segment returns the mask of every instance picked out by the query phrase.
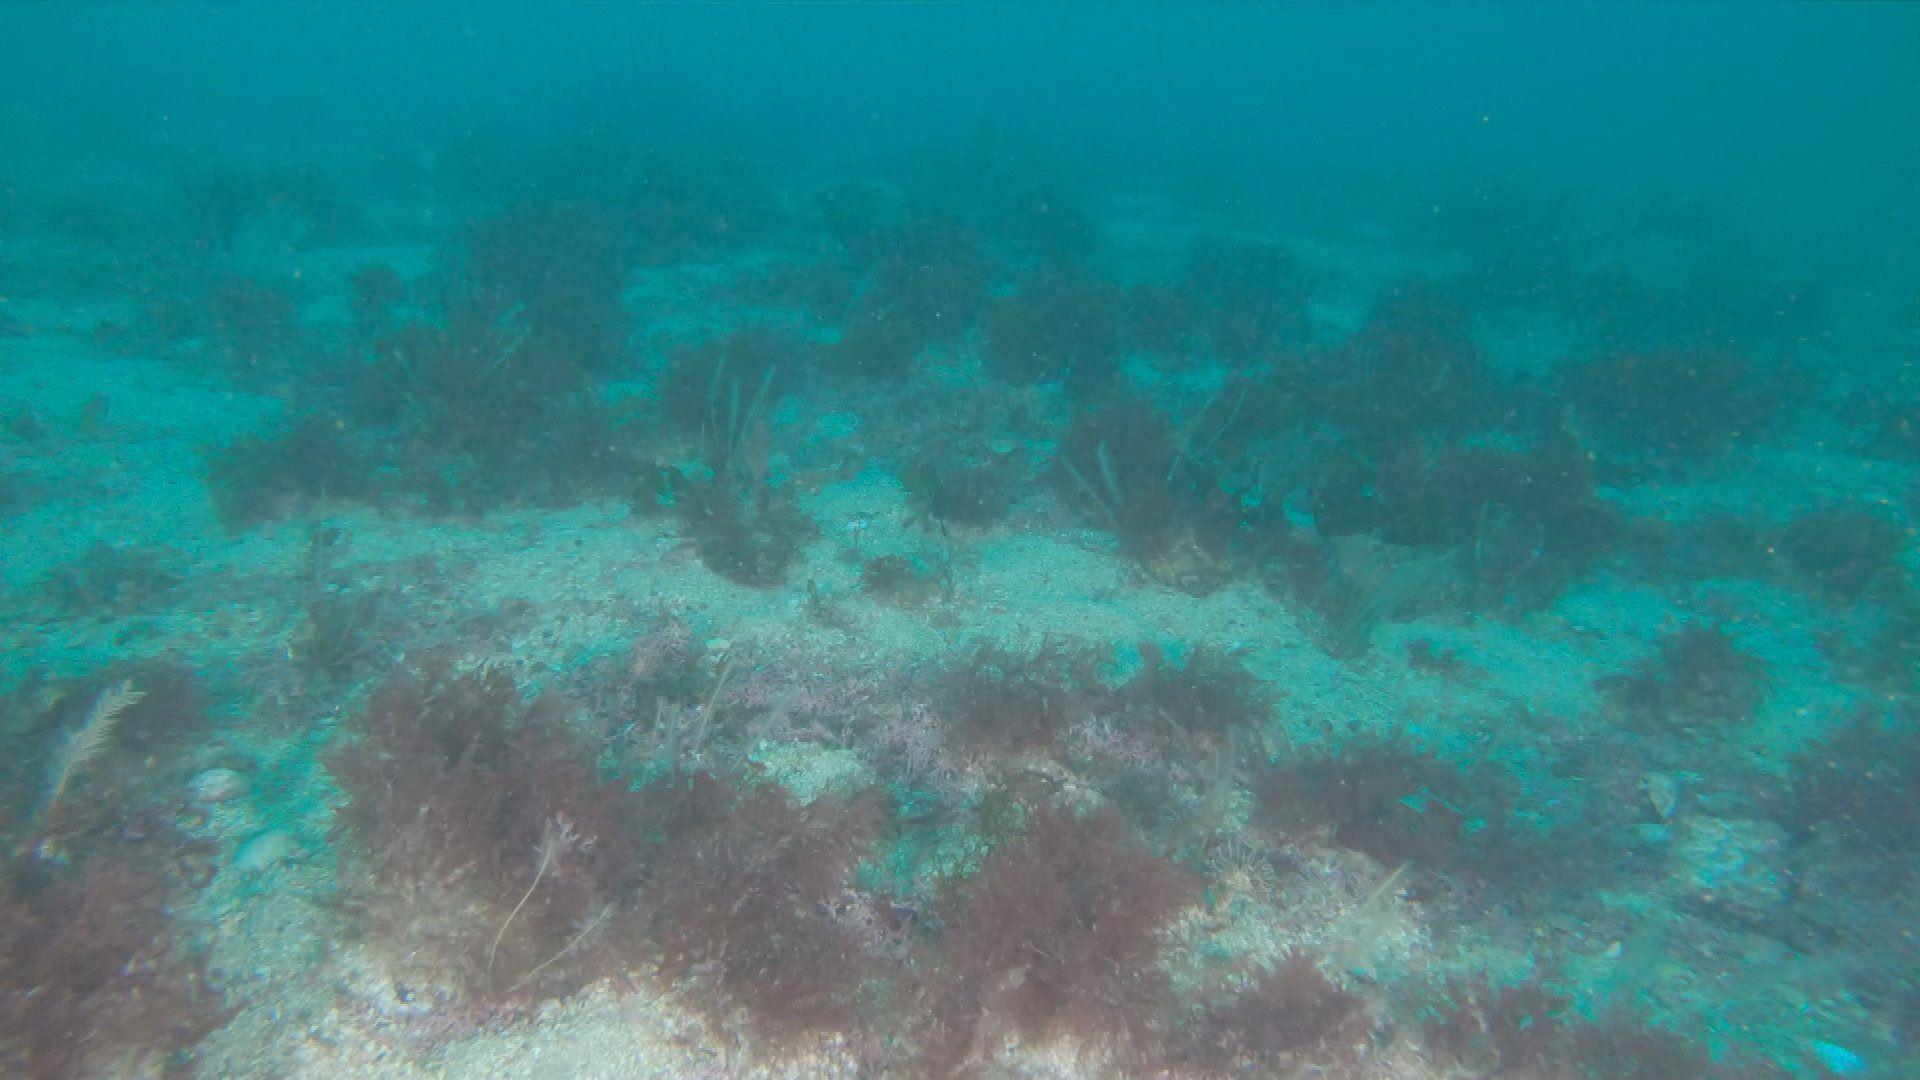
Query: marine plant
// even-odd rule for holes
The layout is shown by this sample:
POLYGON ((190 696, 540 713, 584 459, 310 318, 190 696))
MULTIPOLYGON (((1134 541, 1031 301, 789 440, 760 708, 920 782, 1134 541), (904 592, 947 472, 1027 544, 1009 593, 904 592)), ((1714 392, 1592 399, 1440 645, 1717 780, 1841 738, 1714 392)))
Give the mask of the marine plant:
POLYGON ((613 945, 630 926, 625 905, 640 872, 642 814, 638 797, 625 784, 599 776, 593 752, 553 699, 526 701, 510 678, 497 671, 459 672, 438 660, 419 673, 400 672, 377 689, 327 764, 345 796, 335 816, 343 840, 342 891, 355 924, 387 970, 430 1006, 476 1014, 570 993, 596 978, 617 973, 630 954, 613 945))
POLYGON ((1332 845, 1362 851, 1390 868, 1408 862, 1429 870, 1443 872, 1470 866, 1491 869, 1499 865, 1497 846, 1508 841, 1516 794, 1511 778, 1492 765, 1471 770, 1419 749, 1403 738, 1344 746, 1334 753, 1316 753, 1285 762, 1266 775, 1260 786, 1260 821, 1280 834, 1301 839, 1320 832, 1332 845))
POLYGON ((1206 1075, 1226 1076, 1306 1074, 1352 1063, 1366 1044, 1370 1027, 1366 1000, 1337 986, 1322 973, 1313 955, 1292 951, 1225 1000, 1209 1003, 1193 1011, 1173 1033, 1170 1060, 1177 1065, 1205 1070, 1206 1075))
POLYGON ((993 1061, 1009 1039, 1036 1040, 1069 1035, 1108 1046, 1125 1060, 1159 1043, 1172 1011, 1171 986, 1155 963, 1164 924, 1199 895, 1196 883, 1182 868, 1151 853, 1116 812, 1106 809, 1078 818, 1068 811, 1041 807, 1024 835, 998 848, 964 888, 966 898, 943 939, 944 976, 935 986, 941 1027, 928 1041, 929 1058, 947 1068, 976 1067, 993 1061))
POLYGON ((1123 333, 1122 295, 1116 287, 1089 279, 1077 271, 1052 268, 1030 277, 1014 294, 996 300, 984 314, 985 356, 993 371, 1002 378, 1019 384, 1060 380, 1082 395, 1105 388, 1116 373, 1123 333))
POLYGON ((0 1071, 26 1078, 164 1074, 182 1066, 187 1050, 229 1017, 219 995, 209 987, 201 959, 188 951, 171 930, 165 883, 126 856, 87 857, 65 867, 27 856, 0 866, 0 1071))
POLYGON ((1663 728, 1696 735, 1717 732, 1753 719, 1768 694, 1768 670, 1758 658, 1739 647, 1723 627, 1693 621, 1660 639, 1655 655, 1644 659, 1627 672, 1603 676, 1595 684, 1629 724, 1643 728, 1663 728))
POLYGON ((1769 437, 1803 390, 1797 372, 1781 360, 1763 366, 1755 358, 1727 347, 1679 347, 1614 352, 1566 369, 1559 388, 1579 422, 1596 436, 1615 461, 1641 468, 1680 469, 1712 461, 1739 445, 1751 445, 1769 437))
POLYGON ((866 981, 886 974, 869 937, 871 902, 857 890, 854 871, 875 836, 882 811, 870 798, 823 798, 797 807, 774 785, 739 785, 704 772, 656 781, 644 792, 649 855, 641 894, 647 910, 646 931, 668 974, 698 988, 702 1008, 717 1025, 732 1026, 738 1013, 763 1050, 786 1050, 808 1036, 862 1031, 861 995, 866 981))
POLYGON ((1078 416, 1064 438, 1054 460, 1057 488, 1091 525, 1112 531, 1125 551, 1152 580, 1201 596, 1222 585, 1233 573, 1233 547, 1242 520, 1235 492, 1228 491, 1222 466, 1206 455, 1213 439, 1201 430, 1178 431, 1147 401, 1124 398, 1078 416))

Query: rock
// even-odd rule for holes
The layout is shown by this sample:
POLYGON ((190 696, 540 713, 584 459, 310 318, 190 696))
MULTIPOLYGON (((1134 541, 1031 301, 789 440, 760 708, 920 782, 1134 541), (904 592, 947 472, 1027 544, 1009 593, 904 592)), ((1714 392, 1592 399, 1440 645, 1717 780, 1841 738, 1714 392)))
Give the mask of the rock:
POLYGON ((272 829, 257 834, 242 843, 236 851, 233 860, 233 868, 245 873, 261 873, 283 863, 303 856, 305 852, 298 840, 288 830, 272 829))
POLYGON ((244 774, 231 768, 212 768, 199 773, 189 781, 188 788, 191 797, 198 801, 213 803, 228 801, 248 794, 251 786, 249 778, 244 774))
POLYGON ((1785 830, 1772 822, 1744 819, 1727 819, 1699 816, 1680 821, 1669 858, 1670 876, 1687 898, 1736 917, 1751 919, 1771 914, 1787 897, 1787 881, 1783 869, 1788 839, 1785 830))
POLYGON ((1656 772, 1648 772, 1643 775, 1641 783, 1649 802, 1662 822, 1668 821, 1672 818, 1680 800, 1681 790, 1678 781, 1670 775, 1656 772))

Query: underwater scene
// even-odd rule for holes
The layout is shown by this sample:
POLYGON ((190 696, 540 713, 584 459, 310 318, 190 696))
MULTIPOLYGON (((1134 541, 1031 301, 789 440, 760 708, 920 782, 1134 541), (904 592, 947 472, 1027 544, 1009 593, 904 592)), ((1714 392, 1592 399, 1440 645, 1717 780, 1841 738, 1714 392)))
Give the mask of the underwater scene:
POLYGON ((1898 5, 780 6, 68 5, 0 9, 0 1075, 24 1078, 1214 1077, 1613 1080, 1920 1077, 1920 8, 1898 5))

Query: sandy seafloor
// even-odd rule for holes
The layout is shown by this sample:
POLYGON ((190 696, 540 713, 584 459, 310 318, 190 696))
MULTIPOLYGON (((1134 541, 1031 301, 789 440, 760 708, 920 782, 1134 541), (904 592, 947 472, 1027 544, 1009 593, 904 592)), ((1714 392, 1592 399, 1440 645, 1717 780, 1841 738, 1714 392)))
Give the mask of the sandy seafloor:
MULTIPOLYGON (((1525 756, 1539 747, 1524 718, 1555 717, 1576 725, 1604 711, 1594 679, 1630 668, 1669 627, 1705 610, 1772 673, 1764 705, 1740 738, 1701 748, 1674 822, 1715 816, 1717 775, 1761 784, 1862 701, 1820 646, 1845 617, 1782 585, 1733 578, 1660 589, 1599 569, 1544 610, 1498 619, 1448 613, 1385 625, 1366 658, 1337 660, 1316 644, 1304 613, 1247 580, 1198 597, 1145 581, 1104 532, 1086 528, 1038 486, 998 526, 941 533, 924 527, 877 451, 913 436, 843 391, 837 404, 785 401, 775 415, 775 468, 801 485, 801 505, 819 530, 781 587, 731 585, 693 557, 670 515, 636 515, 624 502, 500 509, 462 520, 342 503, 236 532, 223 527, 204 484, 205 455, 247 433, 267 431, 296 404, 196 357, 193 342, 160 356, 101 345, 92 327, 124 316, 109 280, 89 289, 8 288, 0 348, 0 404, 38 417, 39 435, 6 437, 6 462, 32 496, 7 516, 0 568, 0 686, 36 671, 57 684, 138 657, 169 656, 205 674, 220 721, 196 753, 209 762, 244 762, 251 792, 216 807, 196 832, 218 843, 217 871, 205 887, 181 893, 172 918, 237 1012, 192 1055, 199 1075, 228 1077, 447 1076, 541 1077, 855 1075, 852 1052, 830 1046, 796 1060, 758 1065, 714 1036, 648 973, 427 1045, 408 1028, 333 909, 332 785, 319 757, 377 679, 315 688, 288 659, 300 622, 297 580, 316 519, 350 538, 340 570, 394 591, 405 617, 378 646, 384 666, 447 647, 466 665, 502 665, 531 688, 558 687, 596 658, 620 656, 660 610, 677 612, 706 646, 770 667, 871 679, 934 667, 964 644, 991 640, 1026 649, 1049 637, 1121 649, 1136 641, 1205 642, 1232 651, 1276 695, 1267 746, 1311 745, 1328 733, 1411 730, 1457 757, 1525 756), (158 600, 126 612, 71 611, 50 582, 92 544, 148 549, 179 581, 158 600), (927 556, 955 567, 952 594, 917 609, 879 602, 859 590, 858 550, 927 556), (1405 663, 1403 645, 1417 638, 1460 652, 1469 673, 1455 679, 1405 663), (807 581, 836 607, 839 626, 806 617, 807 581)), ((1629 996, 1662 1025, 1811 1074, 1826 1045, 1880 1061, 1898 1053, 1882 1024, 1849 996, 1848 956, 1809 953, 1701 910, 1693 866, 1674 854, 1667 873, 1625 881, 1561 920, 1535 906, 1523 917, 1494 904, 1440 935, 1417 895, 1393 893, 1351 978, 1363 983, 1455 971, 1520 973, 1550 954, 1577 1003, 1629 996), (1657 959, 1635 958, 1627 938, 1659 925, 1657 959)), ((1779 522, 1845 494, 1912 519, 1910 467, 1849 456, 1809 423, 1697 474, 1602 493, 1623 510, 1681 521, 1724 508, 1779 522)), ((1326 850, 1307 856, 1270 902, 1238 906, 1224 919, 1196 908, 1175 922, 1164 962, 1176 969, 1210 950, 1257 956, 1338 944, 1381 869, 1326 850)), ((1356 325, 1367 290, 1419 265, 1398 251, 1263 232, 1259 222, 1212 222, 1188 209, 1141 200, 1120 205, 1105 224, 1113 247, 1150 261, 1176 252, 1189 234, 1223 227, 1283 243, 1350 284, 1315 317, 1330 328, 1356 325)), ((753 259, 639 270, 625 298, 635 317, 633 395, 685 345, 756 313, 713 287, 755 269, 753 259)), ((363 262, 424 267, 440 234, 431 217, 404 206, 373 216, 372 240, 268 252, 262 263, 319 298, 363 262)), ((864 747, 792 741, 760 745, 753 760, 800 797, 874 780, 864 747)), ((981 376, 968 344, 929 351, 902 393, 936 395, 981 376)), ((88 263, 86 246, 30 234, 0 241, 0 260, 18 272, 88 263)), ((1410 1034, 1374 1050, 1359 1074, 1410 1077, 1450 1075, 1410 1034)), ((1060 1046, 1024 1048, 1001 1063, 1034 1076, 1100 1071, 1060 1046)), ((1508 329, 1493 350, 1502 362, 1523 366, 1555 351, 1555 331, 1508 329)), ((1590 797, 1576 779, 1529 774, 1533 806, 1590 797)), ((1811 350, 1882 351, 1899 342, 1841 335, 1811 350)), ((302 318, 322 329, 342 314, 322 298, 302 318)), ((1042 457, 1046 449, 1011 440, 1004 453, 1042 457)))

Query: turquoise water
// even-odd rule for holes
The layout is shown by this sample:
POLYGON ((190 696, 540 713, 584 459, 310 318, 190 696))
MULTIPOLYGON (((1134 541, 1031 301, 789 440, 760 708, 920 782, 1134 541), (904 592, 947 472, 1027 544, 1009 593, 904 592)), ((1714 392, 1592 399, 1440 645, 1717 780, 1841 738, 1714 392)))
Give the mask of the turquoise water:
POLYGON ((1900 1077, 1920 1074, 1920 590, 1920 139, 1920 14, 1900 6, 1126 8, 848 6, 406 9, 70 4, 0 10, 0 1074, 33 1077, 791 1076, 1900 1077))

